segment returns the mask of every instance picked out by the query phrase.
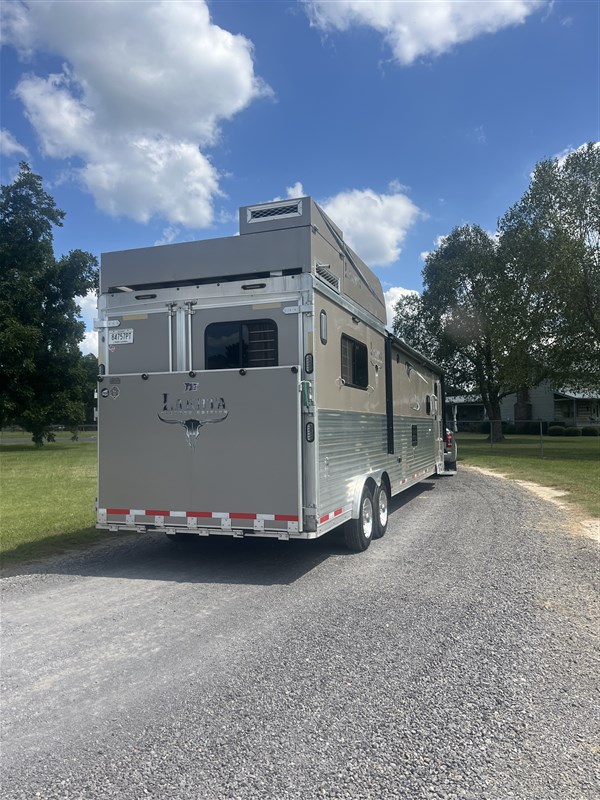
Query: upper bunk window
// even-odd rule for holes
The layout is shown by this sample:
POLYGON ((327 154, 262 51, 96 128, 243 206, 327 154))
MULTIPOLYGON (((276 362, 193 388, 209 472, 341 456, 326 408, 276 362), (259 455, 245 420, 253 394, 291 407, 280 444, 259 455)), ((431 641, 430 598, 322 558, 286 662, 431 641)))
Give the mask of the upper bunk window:
POLYGON ((207 326, 205 334, 206 369, 224 369, 269 367, 278 365, 278 353, 277 324, 271 320, 241 321, 213 323, 207 326))
POLYGON ((343 334, 341 340, 341 376, 345 385, 357 388, 366 389, 368 386, 368 351, 366 345, 343 334))

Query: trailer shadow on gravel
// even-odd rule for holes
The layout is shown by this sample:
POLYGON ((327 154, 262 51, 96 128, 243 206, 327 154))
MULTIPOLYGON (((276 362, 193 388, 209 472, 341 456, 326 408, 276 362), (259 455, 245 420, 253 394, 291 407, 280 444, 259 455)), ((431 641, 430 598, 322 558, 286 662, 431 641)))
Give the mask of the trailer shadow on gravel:
MULTIPOLYGON (((74 576, 205 584, 290 585, 331 557, 368 558, 370 553, 352 553, 346 547, 342 528, 338 528, 316 540, 284 542, 272 539, 249 536, 238 539, 227 536, 190 537, 178 542, 171 541, 162 533, 133 534, 125 533, 85 550, 81 550, 40 562, 10 569, 10 574, 69 575, 74 576)), ((427 480, 408 489, 390 501, 390 529, 387 536, 402 535, 394 533, 394 515, 401 512, 403 506, 435 489, 437 481, 427 480)), ((371 548, 376 548, 383 545, 385 540, 372 542, 371 548)))

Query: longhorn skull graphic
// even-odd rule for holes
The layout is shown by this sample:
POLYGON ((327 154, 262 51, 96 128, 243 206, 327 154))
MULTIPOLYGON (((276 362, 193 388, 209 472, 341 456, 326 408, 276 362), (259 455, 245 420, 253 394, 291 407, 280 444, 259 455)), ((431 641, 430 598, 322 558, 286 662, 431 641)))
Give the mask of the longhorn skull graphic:
POLYGON ((191 418, 186 420, 172 419, 164 419, 159 412, 157 415, 162 422, 169 424, 178 424, 184 426, 188 445, 193 448, 199 435, 201 428, 205 425, 212 423, 222 422, 228 417, 228 410, 223 410, 220 415, 202 420, 191 418))

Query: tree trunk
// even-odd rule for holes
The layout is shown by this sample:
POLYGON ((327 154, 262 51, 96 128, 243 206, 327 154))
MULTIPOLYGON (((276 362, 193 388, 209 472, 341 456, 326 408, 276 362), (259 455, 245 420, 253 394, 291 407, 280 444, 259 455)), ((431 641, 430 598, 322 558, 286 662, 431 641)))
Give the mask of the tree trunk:
POLYGON ((504 439, 502 428, 500 398, 494 395, 489 397, 485 405, 487 414, 490 421, 490 429, 489 440, 492 442, 500 441, 504 439))

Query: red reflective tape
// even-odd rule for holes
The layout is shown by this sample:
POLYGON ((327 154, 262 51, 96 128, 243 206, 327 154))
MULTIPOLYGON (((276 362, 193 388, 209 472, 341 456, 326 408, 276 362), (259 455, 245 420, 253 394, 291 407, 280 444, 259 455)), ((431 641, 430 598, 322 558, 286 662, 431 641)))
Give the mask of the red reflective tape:
POLYGON ((257 518, 257 514, 245 513, 230 513, 229 515, 230 519, 255 519, 257 518))
POLYGON ((106 510, 107 515, 108 514, 115 515, 127 515, 130 513, 130 509, 122 509, 110 508, 106 510))
POLYGON ((298 516, 288 515, 276 515, 278 514, 274 515, 274 519, 277 521, 283 521, 296 522, 300 521, 298 516))
POLYGON ((335 510, 333 513, 334 517, 339 515, 343 513, 343 509, 342 508, 335 510))
POLYGON ((186 517, 191 518, 211 518, 212 516, 212 512, 186 512, 186 517))
POLYGON ((170 516, 171 511, 165 510, 145 510, 145 515, 150 516, 170 516))

